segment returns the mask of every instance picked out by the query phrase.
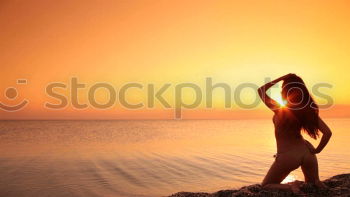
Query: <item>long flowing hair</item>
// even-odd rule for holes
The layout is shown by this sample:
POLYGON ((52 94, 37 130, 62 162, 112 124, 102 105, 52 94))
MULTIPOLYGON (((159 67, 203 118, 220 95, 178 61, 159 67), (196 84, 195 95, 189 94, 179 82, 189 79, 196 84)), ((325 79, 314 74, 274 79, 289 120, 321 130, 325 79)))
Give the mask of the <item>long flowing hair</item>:
POLYGON ((294 75, 286 79, 285 79, 282 85, 282 96, 287 102, 286 106, 296 119, 298 121, 294 122, 294 127, 299 128, 299 136, 300 134, 300 130, 302 130, 308 134, 308 135, 316 140, 319 135, 319 130, 318 122, 319 118, 318 113, 319 113, 319 109, 317 105, 306 87, 304 82, 299 76, 294 75))

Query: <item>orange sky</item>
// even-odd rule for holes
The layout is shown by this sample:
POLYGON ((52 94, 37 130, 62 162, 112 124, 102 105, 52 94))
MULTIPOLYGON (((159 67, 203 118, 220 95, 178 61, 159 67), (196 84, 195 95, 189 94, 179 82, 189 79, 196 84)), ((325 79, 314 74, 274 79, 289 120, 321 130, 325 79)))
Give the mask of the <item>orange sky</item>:
MULTIPOLYGON (((88 87, 97 82, 107 82, 117 89, 129 82, 137 82, 145 85, 152 83, 159 87, 166 83, 176 84, 186 82, 191 82, 204 87, 206 77, 212 77, 214 83, 223 82, 231 85, 233 89, 242 83, 247 82, 262 85, 265 77, 275 78, 290 72, 300 75, 310 88, 316 83, 325 82, 332 84, 334 88, 322 90, 334 99, 336 105, 329 110, 324 110, 320 113, 332 117, 350 117, 350 92, 347 86, 350 81, 348 74, 350 62, 350 22, 349 1, 283 1, 279 0, 267 1, 179 1, 43 1, 0 1, 0 52, 1 78, 0 91, 4 92, 9 87, 16 87, 20 95, 14 100, 8 100, 4 94, 0 94, 0 102, 7 105, 14 105, 26 98, 30 103, 22 110, 15 112, 7 112, 0 110, 0 119, 64 119, 75 118, 173 118, 174 109, 163 109, 158 102, 155 109, 125 110, 118 102, 109 110, 97 110, 91 107, 84 110, 76 110, 69 106, 65 109, 53 111, 44 108, 44 103, 57 101, 45 95, 45 87, 52 82, 63 82, 69 84, 71 77, 77 77, 80 83, 86 83, 88 87), (28 85, 16 84, 17 79, 28 79, 28 85)), ((213 109, 208 109, 202 104, 196 109, 185 112, 184 118, 236 118, 263 117, 270 115, 267 109, 261 104, 254 110, 242 110, 233 105, 232 110, 223 109, 223 94, 218 91, 214 94, 213 109)), ((128 94, 129 102, 146 102, 146 90, 132 89, 128 94)), ((83 90, 79 92, 80 103, 87 103, 87 91, 83 90)), ((107 99, 106 92, 99 91, 96 98, 103 103, 107 99)), ((190 91, 184 92, 184 100, 190 102, 193 96, 190 91)), ((242 95, 242 100, 249 102, 253 94, 248 92, 242 95)), ((168 92, 164 96, 173 105, 173 94, 168 92)), ((320 104, 325 100, 315 98, 320 104)), ((68 95, 68 90, 61 90, 64 94, 68 95)))

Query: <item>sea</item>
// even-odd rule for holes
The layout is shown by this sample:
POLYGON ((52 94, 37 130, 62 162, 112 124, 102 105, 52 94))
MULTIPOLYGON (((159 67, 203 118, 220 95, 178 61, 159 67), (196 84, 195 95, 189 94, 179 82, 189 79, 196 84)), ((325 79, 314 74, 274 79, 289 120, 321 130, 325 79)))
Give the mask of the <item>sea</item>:
MULTIPOLYGON (((258 119, 254 120, 89 120, 19 121, 0 121, 0 196, 12 197, 33 196, 77 196, 88 197, 92 196, 141 197, 148 197, 167 196, 180 191, 195 192, 213 192, 224 189, 237 189, 243 186, 260 183, 274 160, 273 156, 276 152, 276 145, 273 125, 271 119, 258 119)), ((324 119, 334 133, 329 143, 321 153, 317 155, 318 159, 320 179, 325 179, 338 174, 350 172, 350 119, 324 119)), ((300 168, 291 173, 284 181, 305 180, 300 168)), ((316 146, 320 142, 303 135, 306 139, 316 146)))

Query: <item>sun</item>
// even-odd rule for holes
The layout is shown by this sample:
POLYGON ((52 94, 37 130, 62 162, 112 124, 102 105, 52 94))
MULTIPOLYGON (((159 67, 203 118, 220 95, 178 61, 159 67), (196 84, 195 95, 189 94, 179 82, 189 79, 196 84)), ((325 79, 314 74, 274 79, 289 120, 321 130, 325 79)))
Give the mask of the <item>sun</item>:
POLYGON ((275 92, 271 92, 270 97, 278 103, 279 107, 286 107, 287 103, 288 102, 284 99, 283 98, 280 92, 274 91, 275 92))
POLYGON ((283 99, 280 97, 281 98, 277 98, 276 101, 280 106, 281 107, 285 107, 287 103, 287 101, 283 99))
POLYGON ((287 103, 288 102, 284 99, 283 99, 281 95, 275 95, 277 94, 273 95, 272 94, 272 99, 276 101, 279 105, 281 107, 286 107, 287 103))

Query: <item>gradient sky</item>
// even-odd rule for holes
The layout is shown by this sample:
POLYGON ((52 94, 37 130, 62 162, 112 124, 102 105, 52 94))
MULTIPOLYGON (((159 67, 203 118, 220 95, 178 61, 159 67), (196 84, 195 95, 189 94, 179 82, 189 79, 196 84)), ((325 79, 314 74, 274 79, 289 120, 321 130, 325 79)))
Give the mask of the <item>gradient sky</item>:
MULTIPOLYGON (((350 93, 347 85, 350 84, 349 70, 350 60, 350 22, 349 1, 283 1, 279 0, 267 1, 194 1, 66 1, 18 1, 2 0, 0 4, 0 54, 1 78, 0 91, 4 92, 9 87, 16 87, 20 95, 14 100, 7 99, 4 94, 0 95, 1 104, 14 105, 25 99, 31 101, 24 109, 16 112, 7 112, 0 110, 0 119, 20 119, 119 118, 172 118, 174 110, 170 109, 164 110, 158 102, 155 109, 126 110, 117 103, 113 108, 106 110, 97 110, 90 107, 85 110, 77 110, 70 107, 56 111, 43 108, 45 101, 58 102, 44 94, 45 87, 52 82, 69 83, 71 77, 77 77, 79 81, 90 86, 97 82, 107 82, 118 88, 129 82, 136 82, 144 84, 153 83, 159 88, 165 83, 176 84, 186 82, 192 82, 204 87, 206 77, 212 77, 214 82, 226 82, 234 88, 241 83, 248 82, 262 86, 266 77, 275 78, 288 73, 295 73, 301 76, 309 87, 317 83, 324 82, 332 84, 333 88, 322 91, 334 99, 335 105, 332 109, 320 111, 330 117, 349 117, 350 93), (16 84, 17 79, 28 79, 27 85, 16 84)), ((223 109, 223 94, 218 91, 214 94, 214 108, 209 110, 202 105, 197 109, 186 111, 184 118, 224 118, 261 117, 270 112, 261 103, 256 110, 240 110, 234 105, 231 110, 223 109)), ((145 101, 146 90, 134 90, 127 95, 130 102, 145 101)), ((83 90, 79 93, 80 102, 87 103, 87 91, 83 90)), ((102 102, 107 99, 106 92, 98 91, 97 98, 102 102)), ((242 95, 244 101, 250 102, 252 92, 242 95)), ((172 103, 174 94, 167 92, 164 97, 172 103)), ((193 96, 190 92, 185 92, 185 100, 190 102, 193 96)), ((318 103, 325 102, 317 98, 318 103)), ((61 91, 68 96, 68 91, 61 91)))

